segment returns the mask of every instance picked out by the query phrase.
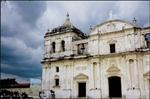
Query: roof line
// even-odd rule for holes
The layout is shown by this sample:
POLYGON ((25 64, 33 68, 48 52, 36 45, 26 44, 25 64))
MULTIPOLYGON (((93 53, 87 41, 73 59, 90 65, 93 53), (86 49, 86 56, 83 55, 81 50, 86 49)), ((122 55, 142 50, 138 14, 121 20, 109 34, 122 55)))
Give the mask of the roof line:
POLYGON ((94 29, 99 26, 101 26, 107 23, 117 21, 127 23, 133 26, 134 27, 138 27, 138 26, 128 21, 118 19, 115 19, 111 20, 105 21, 93 27, 93 29, 94 29))

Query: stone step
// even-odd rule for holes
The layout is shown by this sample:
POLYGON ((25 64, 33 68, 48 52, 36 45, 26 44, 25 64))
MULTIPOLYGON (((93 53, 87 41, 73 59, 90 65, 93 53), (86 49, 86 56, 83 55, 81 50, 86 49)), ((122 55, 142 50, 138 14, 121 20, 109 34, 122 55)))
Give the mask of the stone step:
POLYGON ((124 99, 120 97, 110 97, 112 98, 108 98, 111 99, 124 99))

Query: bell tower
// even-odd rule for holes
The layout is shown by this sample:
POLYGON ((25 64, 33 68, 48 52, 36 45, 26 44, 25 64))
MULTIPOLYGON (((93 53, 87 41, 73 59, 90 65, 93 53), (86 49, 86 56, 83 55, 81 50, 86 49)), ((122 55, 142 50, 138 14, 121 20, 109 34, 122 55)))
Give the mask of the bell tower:
POLYGON ((45 39, 45 49, 44 58, 48 58, 52 59, 59 58, 64 58, 66 56, 71 56, 73 53, 73 47, 72 42, 77 39, 81 39, 86 37, 82 31, 81 31, 72 24, 69 17, 69 13, 66 14, 66 19, 64 23, 62 25, 52 29, 52 30, 47 32, 44 37, 45 39))

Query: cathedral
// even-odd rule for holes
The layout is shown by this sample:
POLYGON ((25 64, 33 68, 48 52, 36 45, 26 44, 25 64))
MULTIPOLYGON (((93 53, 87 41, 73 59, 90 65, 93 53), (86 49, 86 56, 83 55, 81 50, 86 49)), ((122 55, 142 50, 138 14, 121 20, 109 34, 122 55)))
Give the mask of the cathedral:
POLYGON ((131 22, 126 21, 117 19, 109 20, 94 26, 90 28, 90 34, 84 33, 73 25, 70 20, 68 13, 66 19, 62 25, 47 31, 44 37, 44 56, 41 62, 42 64, 42 90, 54 90, 56 98, 103 98, 136 99, 149 99, 150 85, 150 27, 140 27, 137 23, 135 19, 131 22))

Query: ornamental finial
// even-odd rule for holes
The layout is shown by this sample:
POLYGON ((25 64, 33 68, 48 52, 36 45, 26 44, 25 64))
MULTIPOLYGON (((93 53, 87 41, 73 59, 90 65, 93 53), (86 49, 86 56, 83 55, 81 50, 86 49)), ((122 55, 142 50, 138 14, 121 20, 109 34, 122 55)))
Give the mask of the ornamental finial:
POLYGON ((69 18, 69 14, 68 11, 66 16, 68 17, 66 18, 69 18))
POLYGON ((137 21, 135 17, 133 19, 133 23, 137 23, 135 22, 137 21))
POLYGON ((67 20, 69 21, 70 20, 68 11, 67 13, 66 17, 67 15, 67 20))

